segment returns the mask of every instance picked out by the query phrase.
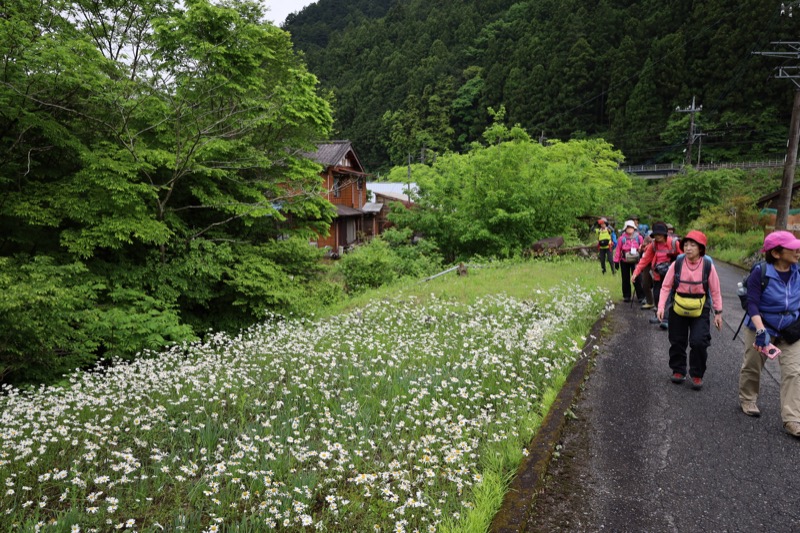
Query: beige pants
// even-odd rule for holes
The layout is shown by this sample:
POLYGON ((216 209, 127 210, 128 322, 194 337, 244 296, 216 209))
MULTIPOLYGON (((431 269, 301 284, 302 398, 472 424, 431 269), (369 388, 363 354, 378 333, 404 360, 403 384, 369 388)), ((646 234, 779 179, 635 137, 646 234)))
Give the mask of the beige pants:
MULTIPOLYGON (((780 395, 781 415, 783 423, 792 421, 800 422, 800 340, 791 345, 779 340, 775 345, 783 352, 777 358, 780 366, 781 374, 780 395)), ((739 402, 751 401, 755 402, 758 398, 761 374, 766 358, 752 347, 755 340, 755 332, 744 326, 743 336, 746 347, 739 379, 739 402)))

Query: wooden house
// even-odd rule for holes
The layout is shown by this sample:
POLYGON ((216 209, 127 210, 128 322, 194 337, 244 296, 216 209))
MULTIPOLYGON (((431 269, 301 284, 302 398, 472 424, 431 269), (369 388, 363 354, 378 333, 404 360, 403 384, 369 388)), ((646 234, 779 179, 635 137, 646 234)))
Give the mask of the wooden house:
POLYGON ((390 212, 390 204, 396 202, 402 203, 406 208, 410 208, 414 205, 411 199, 407 194, 387 190, 380 192, 370 189, 374 197, 374 204, 380 207, 376 210, 375 221, 374 219, 375 234, 379 234, 393 225, 387 217, 390 212))
MULTIPOLYGON (((375 221, 376 207, 368 205, 366 179, 368 175, 359 161, 350 141, 338 140, 319 144, 315 153, 308 156, 323 165, 324 193, 328 201, 336 207, 338 216, 333 220, 328 237, 321 236, 313 243, 320 247, 328 247, 332 253, 341 254, 344 249, 376 233, 375 221)), ((379 205, 376 211, 380 211, 379 205)))

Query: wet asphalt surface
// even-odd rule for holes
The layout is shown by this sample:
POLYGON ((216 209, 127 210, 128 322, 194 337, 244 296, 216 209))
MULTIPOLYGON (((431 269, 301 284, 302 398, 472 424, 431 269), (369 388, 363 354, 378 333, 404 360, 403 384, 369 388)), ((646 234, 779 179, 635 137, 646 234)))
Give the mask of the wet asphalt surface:
POLYGON ((743 315, 735 290, 745 271, 717 262, 722 287, 724 324, 720 332, 714 328, 703 389, 695 392, 687 383, 678 386, 670 381, 667 332, 647 322, 653 312, 619 302, 608 324, 612 333, 600 341, 594 367, 573 410, 578 417, 567 424, 559 459, 549 475, 554 478, 562 475, 572 479, 560 488, 551 483, 545 490, 563 493, 544 495, 526 529, 533 531, 706 532, 800 532, 800 440, 784 434, 779 409, 779 366, 770 360, 762 377, 759 405, 762 415, 757 419, 742 414, 737 397, 738 374, 743 352, 742 339, 731 339, 743 315))

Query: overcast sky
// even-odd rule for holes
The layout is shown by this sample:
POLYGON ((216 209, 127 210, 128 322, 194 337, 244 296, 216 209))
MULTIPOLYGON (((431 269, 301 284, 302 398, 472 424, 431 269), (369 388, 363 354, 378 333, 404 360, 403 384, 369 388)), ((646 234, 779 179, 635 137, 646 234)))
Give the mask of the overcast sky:
POLYGON ((279 26, 283 23, 287 15, 299 11, 308 4, 314 3, 314 0, 262 0, 262 3, 268 7, 267 18, 279 26))

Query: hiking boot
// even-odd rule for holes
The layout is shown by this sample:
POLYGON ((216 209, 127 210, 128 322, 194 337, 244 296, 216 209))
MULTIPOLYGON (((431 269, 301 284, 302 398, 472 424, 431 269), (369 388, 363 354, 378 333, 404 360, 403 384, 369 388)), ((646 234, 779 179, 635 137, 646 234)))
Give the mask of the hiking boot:
POLYGON ((648 310, 654 308, 654 304, 645 303, 639 308, 642 310, 648 310))
POLYGON ((675 372, 671 377, 671 381, 674 383, 679 384, 684 382, 686 378, 685 379, 685 375, 677 372, 675 372))
MULTIPOLYGON (((641 305, 645 305, 646 303, 646 298, 640 298, 639 300, 639 304, 641 305)), ((652 305, 651 306, 652 308, 652 305)))
POLYGON ((658 318, 654 316, 649 319, 649 323, 654 324, 660 324, 661 322, 658 318))
POLYGON ((623 298, 623 302, 627 303, 631 302, 631 298, 623 298))
POLYGON ((700 390, 702 388, 703 384, 703 379, 699 377, 692 377, 691 380, 691 385, 692 389, 696 390, 700 390))
POLYGON ((755 417, 759 417, 761 413, 755 401, 747 401, 741 403, 741 408, 744 413, 749 416, 755 417))
POLYGON ((787 433, 795 437, 800 437, 800 422, 794 421, 784 422, 784 428, 787 433))
POLYGON ((668 321, 665 320, 660 323, 659 326, 662 330, 668 330, 668 321))

